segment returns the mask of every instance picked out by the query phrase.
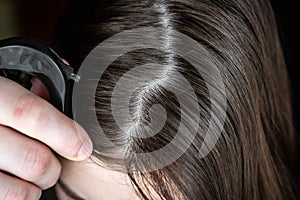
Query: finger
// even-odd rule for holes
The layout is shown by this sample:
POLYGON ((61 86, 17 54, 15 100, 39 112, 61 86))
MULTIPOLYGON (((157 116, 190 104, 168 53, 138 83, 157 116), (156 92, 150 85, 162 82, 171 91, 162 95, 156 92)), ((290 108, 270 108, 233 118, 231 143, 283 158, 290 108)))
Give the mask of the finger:
POLYGON ((42 189, 46 189, 52 187, 56 183, 59 178, 61 170, 61 165, 57 158, 53 155, 49 148, 43 144, 18 133, 11 129, 7 127, 0 126, 0 165, 0 169, 15 175, 26 181, 31 182, 38 186, 42 189))
POLYGON ((23 199, 28 200, 36 200, 40 199, 42 193, 40 189, 34 185, 19 179, 15 177, 12 177, 0 172, 0 199, 3 200, 23 199))
POLYGON ((92 143, 87 134, 81 126, 67 117, 46 101, 30 92, 25 89, 16 83, 0 76, 0 89, 1 93, 6 95, 1 95, 0 102, 0 124, 11 127, 26 135, 36 139, 46 144, 63 157, 73 160, 83 160, 89 157, 92 151, 92 143))

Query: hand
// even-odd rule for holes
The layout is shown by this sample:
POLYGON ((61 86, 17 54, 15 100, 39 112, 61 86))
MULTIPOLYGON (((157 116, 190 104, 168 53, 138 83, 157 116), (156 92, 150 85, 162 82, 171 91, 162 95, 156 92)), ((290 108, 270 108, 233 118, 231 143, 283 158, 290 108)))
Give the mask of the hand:
POLYGON ((22 199, 35 200, 40 198, 42 190, 52 187, 57 181, 60 175, 61 167, 60 163, 50 150, 51 149, 67 159, 78 161, 86 159, 90 156, 92 149, 92 144, 86 132, 75 122, 68 118, 45 100, 36 95, 14 82, 0 76, 0 200, 22 199))

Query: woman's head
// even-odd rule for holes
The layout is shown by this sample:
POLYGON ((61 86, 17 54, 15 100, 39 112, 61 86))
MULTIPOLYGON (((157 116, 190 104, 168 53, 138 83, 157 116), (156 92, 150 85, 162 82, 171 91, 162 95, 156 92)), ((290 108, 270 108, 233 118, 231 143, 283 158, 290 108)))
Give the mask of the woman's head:
MULTIPOLYGON (((104 72, 97 84, 96 94, 84 94, 95 99, 95 107, 98 121, 105 135, 116 146, 108 146, 97 133, 97 124, 90 123, 84 125, 94 141, 94 157, 102 167, 113 171, 128 170, 127 174, 138 195, 144 199, 188 199, 273 199, 294 198, 289 171, 293 163, 294 150, 293 133, 287 78, 272 11, 268 1, 224 0, 169 0, 156 0, 152 1, 142 0, 124 0, 98 1, 74 1, 60 23, 55 41, 56 48, 71 64, 78 67, 92 49, 114 35, 138 28, 153 27, 162 30, 157 35, 161 49, 146 48, 130 51, 114 60, 104 72), (158 163, 164 158, 154 157, 158 160, 137 159, 137 153, 145 154, 154 152, 170 144, 184 125, 185 128, 177 150, 173 144, 172 151, 179 151, 183 143, 192 142, 182 155, 173 162, 163 167, 147 171, 154 163, 158 163), (175 48, 184 48, 187 55, 193 47, 182 45, 175 33, 184 34, 198 43, 202 53, 193 58, 202 68, 202 72, 209 72, 211 68, 217 68, 225 88, 219 87, 214 76, 208 73, 199 73, 198 69, 176 52, 175 48), (212 150, 205 157, 199 156, 199 149, 204 144, 212 119, 221 122, 223 110, 226 114, 225 122, 214 131, 221 131, 220 137, 212 150), (132 90, 128 100, 127 113, 113 107, 116 88, 130 88, 137 82, 142 84, 132 90), (189 107, 184 111, 180 98, 196 100, 199 113, 189 107), (226 103, 211 98, 215 95, 226 95, 226 103), (182 91, 185 86, 182 77, 187 81, 193 90, 182 91), (181 91, 181 97, 169 88, 181 91), (191 141, 190 136, 195 129, 196 134, 191 141), (117 154, 125 157, 117 159, 117 154), (121 128, 117 119, 121 119, 121 128), (216 104, 219 109, 213 109, 216 104), (137 171, 131 172, 132 167, 137 171)), ((100 58, 103 53, 94 51, 93 56, 101 62, 109 58, 100 58)), ((124 37, 124 44, 133 38, 124 37)), ((122 43, 113 48, 123 48, 122 43)), ((118 90, 122 98, 122 90, 118 90)))

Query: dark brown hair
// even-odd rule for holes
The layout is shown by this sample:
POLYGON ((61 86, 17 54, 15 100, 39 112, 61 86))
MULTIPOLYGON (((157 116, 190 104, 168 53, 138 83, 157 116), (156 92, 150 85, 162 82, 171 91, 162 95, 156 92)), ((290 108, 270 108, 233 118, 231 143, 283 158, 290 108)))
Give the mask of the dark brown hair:
MULTIPOLYGON (((96 109, 99 122, 104 132, 110 140, 127 151, 127 159, 123 162, 96 153, 106 151, 114 152, 114 148, 109 149, 96 136, 93 123, 87 128, 93 138, 95 151, 93 155, 102 161, 104 166, 117 170, 123 165, 131 165, 134 158, 130 156, 132 152, 152 152, 168 144, 177 133, 181 117, 180 104, 174 94, 166 90, 166 84, 177 88, 176 75, 171 73, 166 74, 162 72, 167 68, 180 72, 191 84, 198 99, 198 103, 201 110, 200 124, 194 124, 191 111, 191 121, 183 122, 198 127, 198 133, 187 151, 173 163, 161 169, 143 173, 128 173, 141 199, 156 199, 157 195, 163 199, 295 199, 290 172, 293 168, 295 156, 294 131, 292 123, 287 75, 271 7, 267 0, 104 0, 92 0, 88 1, 74 0, 60 22, 54 44, 58 52, 74 66, 79 66, 90 51, 106 39, 123 31, 141 27, 158 27, 164 29, 165 51, 150 48, 129 52, 115 60, 105 71, 99 82, 96 95, 96 109), (219 70, 225 85, 227 99, 226 118, 221 135, 214 149, 204 158, 199 157, 199 148, 203 141, 203 134, 208 129, 211 112, 210 94, 204 79, 191 64, 168 49, 167 44, 177 45, 169 31, 175 30, 190 37, 202 45, 207 51, 210 59, 219 70), (133 92, 129 108, 133 120, 137 125, 129 128, 127 133, 121 130, 114 121, 111 106, 111 97, 117 82, 124 74, 135 67, 148 63, 160 63, 162 67, 158 69, 153 67, 143 73, 157 74, 157 80, 164 78, 164 83, 155 84, 148 82, 133 92), (140 131, 151 122, 150 109, 155 104, 160 104, 165 108, 167 115, 165 125, 155 136, 148 138, 130 137, 140 131)), ((140 169, 150 164, 144 160, 136 162, 136 168, 140 169)), ((205 63, 207 58, 197 57, 205 63)))

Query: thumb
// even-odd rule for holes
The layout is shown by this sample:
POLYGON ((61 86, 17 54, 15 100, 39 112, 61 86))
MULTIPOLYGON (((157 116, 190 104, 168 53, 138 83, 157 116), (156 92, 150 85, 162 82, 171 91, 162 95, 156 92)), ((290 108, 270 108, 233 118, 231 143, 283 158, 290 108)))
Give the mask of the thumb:
POLYGON ((40 80, 36 78, 32 78, 31 82, 32 84, 31 90, 30 91, 38 96, 39 96, 44 99, 48 101, 50 100, 50 95, 46 87, 40 80))

